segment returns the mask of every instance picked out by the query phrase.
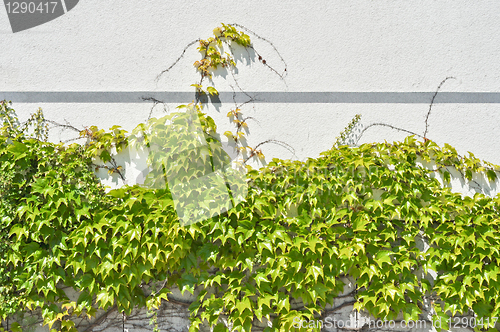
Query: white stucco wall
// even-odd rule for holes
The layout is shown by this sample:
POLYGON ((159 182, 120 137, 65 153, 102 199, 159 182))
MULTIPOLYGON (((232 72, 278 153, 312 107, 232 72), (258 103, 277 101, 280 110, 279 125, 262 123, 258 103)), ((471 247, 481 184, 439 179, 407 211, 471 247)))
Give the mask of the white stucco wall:
MULTIPOLYGON (((0 55, 0 92, 14 91, 191 91, 197 74, 191 64, 199 57, 194 47, 187 51, 184 59, 156 84, 155 76, 175 60, 190 41, 210 35, 213 28, 221 22, 241 24, 273 42, 287 63, 286 86, 279 78, 258 62, 249 66, 241 65, 238 77, 241 87, 248 91, 301 92, 433 92, 444 77, 453 76, 442 88, 442 92, 500 92, 500 35, 500 3, 496 1, 420 1, 411 3, 399 1, 332 1, 298 2, 257 1, 236 3, 229 1, 206 2, 196 1, 187 2, 151 1, 135 2, 82 0, 73 10, 49 23, 15 34, 11 32, 4 6, 0 6, 0 33, 2 44, 0 55)), ((297 159, 313 156, 330 147, 338 134, 356 113, 363 114, 362 123, 383 122, 404 127, 422 135, 428 105, 419 103, 348 103, 277 103, 246 105, 245 114, 256 117, 261 125, 251 124, 251 140, 256 143, 271 137, 287 142, 295 148, 297 159)), ((449 142, 462 152, 473 151, 479 157, 500 164, 500 157, 496 152, 497 136, 500 120, 499 103, 455 103, 439 104, 439 95, 430 118, 429 137, 440 143, 449 142)), ((95 124, 105 128, 118 124, 130 129, 147 118, 151 104, 109 104, 20 103, 13 99, 15 108, 25 117, 40 105, 50 119, 59 120, 65 119, 77 127, 95 124)), ((386 128, 371 128, 361 142, 400 139, 406 135, 386 128)), ((254 37, 256 47, 270 65, 282 70, 282 65, 272 49, 254 37)), ((268 145, 263 148, 268 157, 294 157, 289 152, 278 146, 268 145)), ((210 108, 209 113, 225 125, 228 105, 223 105, 219 112, 210 108)), ((218 86, 220 91, 232 91, 227 83, 218 86)), ((388 98, 380 94, 380 102, 388 98)))
MULTIPOLYGON (((82 0, 73 10, 49 23, 15 34, 10 29, 5 8, 0 5, 0 99, 9 98, 23 120, 40 106, 49 119, 61 122, 67 121, 76 127, 95 125, 106 129, 116 124, 130 130, 148 117, 152 104, 139 102, 65 103, 64 95, 56 102, 23 102, 27 97, 18 92, 139 92, 192 92, 197 76, 192 63, 200 57, 192 47, 177 65, 156 83, 155 77, 176 59, 188 43, 198 38, 206 38, 219 23, 239 23, 272 42, 288 65, 285 82, 257 61, 252 63, 240 62, 237 77, 240 87, 249 92, 324 92, 351 93, 339 102, 330 99, 323 103, 305 102, 263 102, 246 104, 243 109, 244 114, 256 118, 260 123, 250 123, 249 141, 254 145, 268 139, 278 139, 295 148, 295 155, 277 145, 262 146, 266 157, 302 159, 316 156, 334 143, 336 137, 356 114, 362 114, 361 125, 365 127, 375 122, 382 122, 422 134, 425 129, 424 122, 432 95, 443 78, 453 76, 442 87, 430 116, 428 137, 440 144, 449 143, 461 153, 472 152, 479 158, 500 164, 498 151, 500 122, 500 1, 433 0, 409 1, 380 0, 330 1, 250 1, 236 3, 232 1, 116 1, 82 0), (408 92, 396 104, 390 92, 408 92), (376 92, 363 103, 357 92, 376 92), (416 92, 429 92, 417 98, 416 92), (469 93, 488 92, 488 96, 469 93)), ((406 134, 384 127, 373 127, 365 133, 360 142, 403 140, 406 134)), ((222 132, 232 128, 226 117, 232 103, 208 106, 206 112, 216 120, 222 132)), ((263 41, 251 36, 257 49, 270 65, 281 71, 285 67, 272 48, 263 41)), ((236 86, 229 75, 227 81, 216 78, 218 91, 229 92, 236 86)), ((51 139, 57 141, 75 137, 75 133, 53 129, 51 139)), ((170 111, 179 104, 165 100, 170 111)), ((153 114, 162 115, 162 106, 157 106, 153 114)))

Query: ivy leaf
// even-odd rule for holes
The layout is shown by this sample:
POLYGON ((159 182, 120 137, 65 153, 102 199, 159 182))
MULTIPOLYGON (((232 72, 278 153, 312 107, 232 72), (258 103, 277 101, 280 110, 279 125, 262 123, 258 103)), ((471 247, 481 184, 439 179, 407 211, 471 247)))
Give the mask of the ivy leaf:
POLYGON ((251 302, 249 298, 245 296, 243 299, 237 301, 235 307, 239 312, 239 316, 240 315, 246 310, 252 311, 252 306, 251 302))
POLYGON ((385 250, 381 250, 376 254, 375 263, 376 261, 378 265, 382 267, 383 263, 391 264, 391 256, 392 252, 385 250))
POLYGON ((19 323, 15 322, 13 323, 12 323, 10 327, 12 331, 13 332, 22 332, 22 329, 19 323))
POLYGON ((192 294, 194 294, 194 290, 196 285, 198 281, 193 275, 185 273, 182 277, 178 282, 178 285, 182 295, 183 295, 186 290, 192 294))
POLYGON ((89 292, 84 291, 82 292, 81 292, 78 298, 77 303, 78 305, 82 305, 86 307, 88 307, 92 305, 92 297, 89 292))
POLYGON ((308 275, 312 275, 313 276, 315 281, 317 282, 318 281, 318 277, 321 276, 322 278, 323 274, 323 270, 321 267, 317 266, 311 266, 308 270, 308 275))
POLYGON ((216 327, 213 328, 213 332, 227 332, 228 330, 228 329, 224 324, 220 323, 214 326, 216 327))
POLYGON ((486 303, 480 302, 482 303, 477 303, 472 306, 472 308, 477 317, 488 317, 491 315, 493 307, 488 303, 486 303))
POLYGON ((498 177, 495 171, 490 169, 486 171, 486 173, 487 177, 490 182, 494 182, 498 177))
POLYGON ((11 230, 9 234, 9 236, 16 235, 17 241, 22 241, 23 238, 28 238, 28 234, 24 228, 25 227, 19 226, 14 226, 11 230))
POLYGON ((219 94, 217 90, 213 87, 209 86, 208 88, 207 86, 207 91, 208 91, 210 95, 217 95, 219 94))
POLYGON ((354 220, 353 225, 353 230, 356 231, 366 231, 366 226, 370 221, 367 215, 363 214, 361 214, 354 220))

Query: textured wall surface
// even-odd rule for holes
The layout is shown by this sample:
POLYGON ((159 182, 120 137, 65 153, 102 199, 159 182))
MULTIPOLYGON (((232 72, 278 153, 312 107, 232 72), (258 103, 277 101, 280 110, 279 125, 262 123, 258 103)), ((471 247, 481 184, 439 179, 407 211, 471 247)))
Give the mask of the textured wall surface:
MULTIPOLYGON (((284 80, 257 61, 254 54, 240 53, 237 75, 218 75, 214 80, 219 91, 230 93, 240 87, 259 100, 259 93, 269 93, 258 102, 245 104, 243 113, 259 121, 251 123, 249 141, 253 146, 268 139, 276 139, 293 146, 293 152, 271 143, 262 147, 267 158, 277 157, 304 160, 330 148, 336 137, 356 114, 363 115, 357 134, 372 123, 386 123, 423 135, 430 101, 440 82, 449 77, 437 96, 428 120, 428 137, 440 144, 449 143, 461 153, 472 152, 479 158, 500 164, 498 151, 500 122, 500 1, 430 0, 408 2, 388 0, 322 1, 250 1, 238 3, 231 1, 149 1, 85 0, 65 15, 43 25, 13 34, 9 25, 5 7, 0 6, 0 99, 11 99, 21 118, 25 119, 40 106, 48 118, 63 123, 67 122, 78 128, 94 125, 107 129, 116 123, 129 130, 147 119, 153 104, 141 102, 140 98, 110 97, 74 100, 84 92, 124 92, 146 97, 154 93, 168 92, 163 100, 167 111, 178 105, 173 92, 192 92, 197 76, 192 64, 199 57, 194 47, 189 49, 179 63, 157 81, 156 76, 173 63, 191 41, 208 36, 219 23, 238 23, 271 41, 286 63, 287 74, 284 80), (336 98, 328 97, 321 103, 293 92, 321 93, 334 91, 336 98), (46 92, 63 92, 49 98, 46 92)), ((171 314, 158 320, 163 331, 185 331, 189 321, 185 305, 172 303, 163 309, 171 314)), ((402 140, 407 134, 387 127, 374 126, 355 139, 362 142, 402 140)), ((270 44, 251 35, 256 49, 277 72, 284 71, 285 65, 270 44)), ((208 104, 206 112, 216 120, 221 131, 232 129, 225 115, 233 105, 229 97, 221 104, 208 104)), ((113 321, 110 314, 93 331, 140 331, 131 318, 122 325, 120 316, 113 321)), ((53 129, 50 139, 57 141, 75 138, 75 132, 53 129)), ((338 319, 347 320, 353 315, 348 305, 331 314, 338 319)), ((153 107, 153 115, 163 115, 164 106, 153 107)), ((190 101, 190 95, 182 95, 186 102, 190 101)), ((143 326, 149 319, 141 318, 143 326)), ((339 306, 347 300, 339 299, 339 306)))
MULTIPOLYGON (((318 1, 312 2, 253 1, 236 4, 225 0, 214 3, 198 1, 173 2, 156 0, 137 2, 83 0, 70 12, 46 24, 15 34, 11 32, 4 6, 0 8, 0 32, 2 43, 0 55, 0 91, 193 91, 190 85, 197 79, 192 63, 199 57, 194 47, 188 50, 185 57, 167 74, 155 83, 156 76, 176 59, 190 41, 210 35, 213 28, 221 22, 242 24, 272 42, 288 64, 285 82, 259 63, 239 63, 238 84, 247 91, 287 92, 433 92, 444 78, 451 76, 457 78, 444 83, 441 92, 500 92, 500 35, 500 3, 496 1, 418 1, 411 4, 399 1, 318 1)), ((279 146, 268 145, 263 148, 268 157, 303 158, 316 155, 331 146, 336 136, 357 112, 363 115, 362 123, 366 126, 373 122, 382 122, 403 127, 420 134, 424 133, 424 122, 430 100, 424 103, 384 103, 384 95, 380 94, 378 103, 275 103, 249 104, 243 111, 261 122, 252 126, 251 141, 256 143, 269 138, 279 139, 294 147, 296 156, 279 146)), ((496 148, 500 121, 499 103, 439 103, 439 95, 429 120, 429 137, 441 144, 447 142, 464 152, 472 151, 479 157, 500 163, 496 148)), ((35 103, 25 104, 14 101, 14 106, 25 117, 41 105, 49 118, 61 121, 65 119, 77 127, 95 125, 106 128, 118 124, 130 129, 147 118, 151 104, 119 103, 35 103)), ((387 128, 374 127, 366 132, 360 142, 400 139, 407 135, 387 128)), ((284 68, 273 49, 263 41, 254 38, 255 46, 271 66, 280 71, 284 68)), ((208 110, 222 126, 228 126, 225 116, 231 104, 224 104, 218 109, 214 106, 208 110)), ((233 91, 234 82, 229 75, 225 83, 217 79, 219 91, 233 91)), ((62 133, 64 139, 72 133, 62 133)))

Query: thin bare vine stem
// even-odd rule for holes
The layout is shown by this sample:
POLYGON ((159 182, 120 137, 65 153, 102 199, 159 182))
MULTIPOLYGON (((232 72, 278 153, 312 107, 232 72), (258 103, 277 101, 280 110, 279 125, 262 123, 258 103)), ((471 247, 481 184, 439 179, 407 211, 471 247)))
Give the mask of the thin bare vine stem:
POLYGON ((189 43, 184 49, 181 54, 169 67, 158 74, 155 80, 157 82, 158 82, 162 75, 168 72, 169 71, 183 58, 185 53, 191 46, 200 41, 200 38, 189 43))
MULTIPOLYGON (((280 53, 272 42, 265 38, 259 35, 258 34, 242 25, 233 22, 232 26, 235 26, 240 28, 250 33, 259 39, 264 41, 270 45, 275 51, 284 65, 284 69, 282 74, 279 74, 276 70, 269 66, 269 65, 265 64, 283 79, 286 77, 287 73, 287 66, 286 62, 280 53)), ((259 55, 252 46, 250 47, 255 51, 257 55, 259 55)))
POLYGON ((432 107, 434 103, 435 99, 438 94, 439 90, 440 90, 444 83, 450 79, 457 79, 454 77, 449 76, 442 80, 440 84, 438 86, 431 100, 431 102, 429 106, 429 109, 426 116, 425 121, 425 128, 423 136, 423 138, 427 139, 428 126, 429 128, 428 120, 432 110, 432 107))
POLYGON ((357 139, 356 143, 357 145, 359 141, 363 134, 370 128, 376 126, 382 126, 390 128, 396 130, 408 133, 412 135, 414 135, 423 139, 425 137, 414 132, 407 130, 403 128, 398 127, 383 123, 373 123, 369 125, 362 130, 357 139))

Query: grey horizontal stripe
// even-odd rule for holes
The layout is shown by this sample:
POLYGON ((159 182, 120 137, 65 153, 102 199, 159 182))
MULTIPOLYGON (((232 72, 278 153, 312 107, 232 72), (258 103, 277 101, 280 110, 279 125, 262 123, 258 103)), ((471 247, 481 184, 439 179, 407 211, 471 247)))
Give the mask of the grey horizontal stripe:
MULTIPOLYGON (((428 104, 435 92, 245 92, 220 92, 219 96, 204 96, 205 100, 214 103, 242 103, 250 100, 250 95, 255 103, 399 103, 410 104, 417 103, 428 104)), ((152 99, 167 103, 188 103, 194 100, 196 95, 192 92, 166 92, 144 91, 118 92, 85 92, 81 91, 49 92, 36 91, 22 92, 0 92, 0 100, 10 100, 16 103, 150 103, 152 99)), ((433 103, 500 103, 500 93, 496 92, 439 92, 433 103)))

